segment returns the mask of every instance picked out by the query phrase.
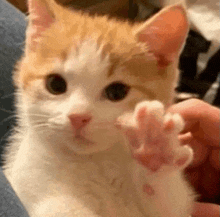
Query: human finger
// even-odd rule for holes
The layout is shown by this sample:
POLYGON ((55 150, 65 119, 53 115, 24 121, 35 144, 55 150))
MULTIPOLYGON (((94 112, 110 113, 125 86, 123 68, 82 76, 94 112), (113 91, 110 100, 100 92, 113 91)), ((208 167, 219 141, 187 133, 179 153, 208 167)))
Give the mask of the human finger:
POLYGON ((195 203, 194 207, 193 208, 193 217, 219 217, 220 215, 220 206, 215 204, 203 203, 195 203))
POLYGON ((190 132, 187 133, 182 135, 179 135, 178 137, 180 141, 183 145, 188 144, 193 149, 194 153, 194 155, 192 163, 189 165, 192 167, 196 167, 203 163, 207 158, 209 153, 209 147, 202 144, 194 138, 190 132))
POLYGON ((210 150, 208 146, 206 146, 198 141, 199 140, 193 139, 192 139, 189 144, 192 149, 193 149, 194 155, 192 163, 189 165, 192 167, 196 167, 200 165, 205 162, 208 157, 208 156, 210 152, 210 150))
POLYGON ((168 109, 169 112, 175 113, 179 113, 183 118, 185 122, 185 128, 183 132, 182 133, 188 132, 188 131, 192 133, 195 139, 196 139, 205 145, 219 147, 220 136, 219 132, 220 128, 220 112, 219 108, 213 106, 200 100, 195 99, 191 99, 177 104, 175 104, 168 109))
POLYGON ((203 165, 201 165, 200 169, 202 173, 200 181, 201 190, 202 196, 201 194, 201 199, 206 198, 208 202, 208 200, 214 200, 218 198, 220 194, 220 181, 219 183, 220 177, 220 171, 216 170, 210 163, 211 162, 206 161, 203 165))
POLYGON ((192 142, 193 137, 191 133, 192 132, 187 132, 189 133, 181 134, 179 135, 178 138, 181 143, 181 144, 186 145, 186 144, 190 144, 191 140, 192 142))
POLYGON ((209 160, 211 164, 216 170, 220 170, 220 150, 218 149, 214 149, 210 155, 209 160))

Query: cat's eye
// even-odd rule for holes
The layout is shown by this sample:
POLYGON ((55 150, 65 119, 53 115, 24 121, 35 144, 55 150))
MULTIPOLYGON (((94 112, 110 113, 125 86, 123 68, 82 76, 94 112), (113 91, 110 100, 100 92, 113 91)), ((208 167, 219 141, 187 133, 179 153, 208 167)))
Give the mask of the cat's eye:
POLYGON ((67 84, 65 80, 58 74, 51 74, 47 76, 46 81, 46 87, 49 92, 55 95, 57 95, 65 93, 67 89, 67 84))
POLYGON ((127 85, 120 82, 116 82, 112 83, 105 88, 104 91, 105 98, 109 99, 111 101, 118 101, 124 99, 127 95, 129 91, 130 87, 127 85))

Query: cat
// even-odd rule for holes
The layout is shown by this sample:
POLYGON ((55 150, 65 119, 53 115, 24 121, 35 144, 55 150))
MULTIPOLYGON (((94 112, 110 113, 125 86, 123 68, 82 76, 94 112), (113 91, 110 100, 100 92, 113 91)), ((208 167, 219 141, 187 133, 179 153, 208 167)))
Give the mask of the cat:
POLYGON ((165 8, 145 22, 132 24, 126 21, 111 19, 106 16, 91 16, 86 13, 78 12, 65 8, 50 0, 29 0, 28 4, 30 13, 24 55, 18 63, 13 77, 16 87, 17 125, 6 149, 4 172, 31 217, 88 217, 190 217, 195 198, 193 189, 185 179, 183 171, 193 159, 193 151, 188 145, 182 146, 178 139, 178 134, 183 128, 183 119, 177 114, 170 114, 165 111, 172 103, 178 76, 177 68, 179 55, 185 42, 189 26, 184 6, 180 3, 165 8))

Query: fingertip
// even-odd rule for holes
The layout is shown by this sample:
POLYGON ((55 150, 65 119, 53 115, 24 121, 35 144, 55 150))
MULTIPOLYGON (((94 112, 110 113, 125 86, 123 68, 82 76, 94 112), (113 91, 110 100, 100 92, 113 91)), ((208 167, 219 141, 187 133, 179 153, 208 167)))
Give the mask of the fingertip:
POLYGON ((204 163, 208 156, 210 150, 209 149, 207 146, 205 146, 197 141, 198 140, 192 139, 191 144, 190 142, 190 147, 193 149, 194 155, 192 163, 189 165, 192 167, 196 167, 202 164, 203 163, 204 163))
POLYGON ((219 171, 220 169, 220 151, 219 149, 215 149, 214 151, 213 149, 209 157, 209 159, 211 164, 215 169, 219 171))
POLYGON ((190 132, 186 133, 182 135, 182 134, 178 136, 178 138, 182 145, 189 144, 190 144, 193 138, 192 134, 193 133, 190 132))

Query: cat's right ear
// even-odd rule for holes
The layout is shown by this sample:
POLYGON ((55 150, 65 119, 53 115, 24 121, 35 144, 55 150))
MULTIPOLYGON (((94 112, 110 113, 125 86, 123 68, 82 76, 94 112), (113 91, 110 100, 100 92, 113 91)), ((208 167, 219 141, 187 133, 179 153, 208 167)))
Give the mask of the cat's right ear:
POLYGON ((177 58, 182 50, 185 41, 188 34, 189 24, 185 7, 183 3, 179 3, 175 5, 172 5, 163 9, 157 14, 151 18, 143 24, 136 30, 135 29, 135 34, 139 42, 142 42, 146 44, 149 50, 156 58, 158 62, 158 67, 162 68, 166 67, 177 58))
POLYGON ((50 8, 49 1, 43 0, 28 0, 29 18, 29 22, 26 35, 26 52, 36 51, 35 50, 39 40, 42 35, 43 32, 48 28, 55 22, 55 17, 50 8))

